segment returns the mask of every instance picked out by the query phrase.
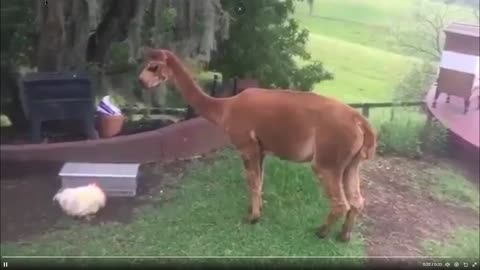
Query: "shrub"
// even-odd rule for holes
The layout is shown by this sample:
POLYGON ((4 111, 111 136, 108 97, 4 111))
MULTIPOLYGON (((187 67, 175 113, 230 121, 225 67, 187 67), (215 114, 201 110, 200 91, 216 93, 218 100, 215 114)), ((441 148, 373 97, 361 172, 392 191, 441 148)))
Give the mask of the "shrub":
POLYGON ((373 116, 373 124, 377 129, 379 138, 378 149, 378 154, 392 154, 414 158, 419 158, 425 154, 443 155, 446 154, 448 133, 446 128, 439 123, 434 121, 427 125, 426 115, 416 111, 401 109, 392 109, 396 111, 396 119, 391 119, 384 114, 373 116))
POLYGON ((128 62, 129 56, 129 51, 127 43, 123 42, 118 42, 116 43, 112 43, 108 54, 106 66, 106 72, 109 74, 115 74, 127 72, 135 69, 136 65, 128 62))
POLYGON ((430 125, 426 125, 424 129, 423 135, 421 139, 423 152, 439 156, 443 156, 447 154, 448 132, 447 128, 443 126, 440 122, 436 121, 432 121, 430 125))
MULTIPOLYGON (((442 155, 446 153, 447 138, 448 132, 440 123, 433 121, 427 125, 427 120, 425 114, 417 107, 392 109, 392 113, 396 115, 395 119, 388 118, 385 114, 373 120, 378 130, 379 136, 379 143, 378 152, 382 154, 393 154, 410 157, 418 158, 427 153, 429 154, 442 155)), ((424 100, 427 90, 432 84, 435 78, 435 66, 428 62, 424 62, 411 68, 394 90, 394 100, 395 102, 418 101, 424 100)))
POLYGON ((422 153, 421 148, 421 140, 420 140, 423 123, 417 119, 406 118, 406 120, 388 121, 384 121, 379 124, 378 133, 379 136, 378 149, 379 154, 393 154, 415 158, 420 157, 422 153))
POLYGON ((432 64, 428 62, 423 62, 412 67, 409 71, 397 85, 394 90, 394 101, 418 101, 423 100, 427 92, 427 91, 434 81, 436 76, 436 67, 432 64))
POLYGON ((333 75, 319 61, 312 61, 311 56, 306 49, 309 35, 308 30, 303 28, 292 16, 294 12, 295 5, 293 0, 278 1, 274 0, 257 0, 253 1, 242 1, 245 7, 242 13, 237 13, 238 5, 237 1, 222 1, 222 6, 229 14, 231 18, 230 25, 230 35, 229 39, 219 41, 217 50, 213 56, 210 67, 219 71, 227 78, 231 78, 235 76, 242 78, 248 77, 257 79, 261 86, 271 88, 288 88, 303 91, 311 91, 316 83, 333 79, 333 75), (299 60, 306 63, 304 66, 298 65, 299 60))

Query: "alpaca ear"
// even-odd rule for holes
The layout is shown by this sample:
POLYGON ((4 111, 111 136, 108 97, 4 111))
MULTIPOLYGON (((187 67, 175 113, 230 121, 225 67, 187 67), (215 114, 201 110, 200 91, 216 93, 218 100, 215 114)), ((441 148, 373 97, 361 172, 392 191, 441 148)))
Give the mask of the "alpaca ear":
POLYGON ((166 55, 165 50, 152 48, 148 47, 145 47, 143 48, 144 58, 147 60, 162 61, 166 61, 166 55))
POLYGON ((143 55, 145 59, 147 59, 151 58, 152 53, 153 49, 149 47, 143 47, 143 55))

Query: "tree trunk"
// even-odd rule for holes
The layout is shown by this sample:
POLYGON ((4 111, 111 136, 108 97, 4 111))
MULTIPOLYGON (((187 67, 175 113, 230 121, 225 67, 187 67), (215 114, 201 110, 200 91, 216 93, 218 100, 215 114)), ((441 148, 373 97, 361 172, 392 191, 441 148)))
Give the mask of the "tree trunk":
POLYGON ((104 63, 106 54, 112 42, 117 41, 122 41, 126 39, 128 35, 128 30, 131 20, 135 15, 137 11, 139 3, 139 0, 107 0, 104 2, 107 7, 106 12, 101 22, 98 26, 97 30, 90 38, 87 59, 88 60, 102 65, 104 63))
POLYGON ((309 16, 312 16, 313 12, 314 0, 308 0, 307 3, 308 1, 309 9, 309 16))
POLYGON ((141 43, 142 45, 141 35, 144 24, 144 18, 146 11, 151 5, 151 0, 141 0, 138 4, 137 11, 130 23, 128 31, 128 37, 127 41, 129 46, 129 63, 134 63, 141 60, 142 55, 140 49, 141 43))
POLYGON ((7 115, 10 120, 12 124, 13 129, 17 131, 25 131, 28 127, 28 123, 27 119, 23 110, 22 102, 20 96, 20 91, 19 86, 17 83, 19 75, 15 72, 12 66, 2 66, 0 70, 2 80, 0 80, 1 84, 2 94, 2 103, 1 110, 2 114, 7 115))
POLYGON ((59 70, 62 64, 62 60, 65 42, 65 31, 63 11, 64 0, 50 0, 48 1, 44 1, 44 5, 40 7, 40 11, 42 14, 41 18, 40 34, 37 53, 38 53, 37 63, 39 71, 55 71, 59 70))
POLYGON ((64 64, 63 69, 71 70, 84 69, 86 66, 86 57, 85 53, 89 36, 89 3, 84 0, 72 0, 69 2, 64 0, 66 5, 65 15, 66 17, 66 50, 69 52, 64 54, 64 64))

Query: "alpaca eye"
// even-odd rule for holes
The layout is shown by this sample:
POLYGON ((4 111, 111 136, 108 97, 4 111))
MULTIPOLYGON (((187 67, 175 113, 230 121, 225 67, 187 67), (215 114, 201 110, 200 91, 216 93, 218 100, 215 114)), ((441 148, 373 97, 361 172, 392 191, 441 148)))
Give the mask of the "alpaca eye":
POLYGON ((158 68, 158 66, 152 66, 148 68, 148 72, 149 71, 154 73, 157 72, 158 68))

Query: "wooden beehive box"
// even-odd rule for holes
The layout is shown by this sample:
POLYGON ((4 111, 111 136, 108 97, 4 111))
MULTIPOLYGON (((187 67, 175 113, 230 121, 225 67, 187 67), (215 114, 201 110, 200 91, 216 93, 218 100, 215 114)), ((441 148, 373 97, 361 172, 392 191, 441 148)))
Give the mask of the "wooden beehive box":
POLYGON ((478 25, 472 25, 457 23, 451 23, 445 30, 446 37, 444 49, 442 53, 441 65, 437 82, 437 91, 467 99, 471 96, 475 78, 479 72, 479 60, 480 50, 479 43, 480 29, 478 25))
POLYGON ((90 163, 68 162, 62 168, 59 174, 62 182, 62 188, 68 188, 88 185, 89 183, 96 182, 104 191, 108 197, 131 197, 136 195, 137 185, 137 177, 139 166, 139 164, 101 163, 90 163))

